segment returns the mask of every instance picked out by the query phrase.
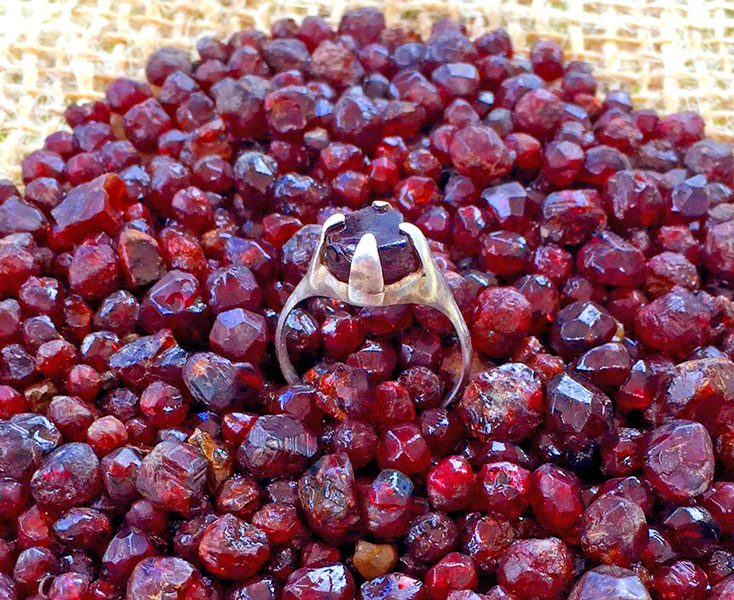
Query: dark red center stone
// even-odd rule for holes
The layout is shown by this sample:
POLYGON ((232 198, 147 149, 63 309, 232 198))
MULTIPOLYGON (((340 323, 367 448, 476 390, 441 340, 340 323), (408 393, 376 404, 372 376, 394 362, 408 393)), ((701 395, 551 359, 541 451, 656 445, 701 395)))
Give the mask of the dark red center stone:
POLYGON ((395 283, 419 268, 420 261, 408 237, 399 230, 399 225, 404 221, 400 212, 390 208, 369 206, 346 215, 344 223, 331 228, 326 235, 323 252, 323 260, 330 272, 341 281, 348 283, 351 265, 356 247, 363 235, 371 233, 375 236, 383 272, 383 277, 386 284, 395 283))

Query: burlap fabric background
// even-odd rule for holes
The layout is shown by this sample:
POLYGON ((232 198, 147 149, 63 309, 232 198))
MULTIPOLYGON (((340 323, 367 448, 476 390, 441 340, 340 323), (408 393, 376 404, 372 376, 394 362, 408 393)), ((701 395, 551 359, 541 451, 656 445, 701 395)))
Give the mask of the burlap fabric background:
POLYGON ((539 36, 563 41, 569 57, 590 60, 604 86, 628 88, 638 103, 667 112, 688 108, 700 111, 706 120, 709 135, 734 141, 734 0, 250 0, 0 0, 0 176, 18 178, 20 157, 40 145, 44 136, 63 126, 62 110, 68 102, 99 97, 108 80, 124 74, 141 78, 145 57, 160 45, 174 45, 193 50, 196 39, 205 34, 225 36, 248 25, 266 30, 271 22, 282 17, 320 14, 336 24, 347 8, 368 4, 382 7, 390 24, 407 24, 426 34, 432 21, 445 15, 463 20, 472 34, 500 26, 507 28, 520 54, 539 36))

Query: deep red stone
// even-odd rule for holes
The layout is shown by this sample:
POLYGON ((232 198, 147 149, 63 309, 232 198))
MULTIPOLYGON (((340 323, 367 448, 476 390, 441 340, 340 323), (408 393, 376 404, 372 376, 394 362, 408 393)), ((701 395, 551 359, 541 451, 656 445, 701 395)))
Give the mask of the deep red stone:
POLYGON ((389 284, 398 281, 418 268, 418 259, 411 243, 405 235, 398 231, 398 225, 403 219, 398 211, 377 209, 373 207, 367 207, 357 212, 347 215, 343 225, 335 227, 326 234, 324 257, 331 272, 341 281, 348 281, 352 258, 357 244, 365 233, 373 233, 376 237, 385 283, 389 284))

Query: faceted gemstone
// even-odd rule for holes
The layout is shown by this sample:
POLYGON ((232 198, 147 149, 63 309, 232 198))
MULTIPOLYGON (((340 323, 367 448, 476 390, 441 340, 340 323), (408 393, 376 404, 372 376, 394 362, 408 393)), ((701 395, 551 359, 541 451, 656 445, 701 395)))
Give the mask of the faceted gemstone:
POLYGON ((707 233, 702 251, 702 260, 707 269, 723 279, 731 279, 734 275, 734 245, 731 243, 734 238, 734 219, 726 222, 717 224, 710 228, 707 233))
POLYGON ((644 512, 637 504, 622 497, 605 494, 596 499, 584 512, 582 526, 581 544, 586 556, 604 564, 614 564, 622 566, 629 566, 638 558, 647 538, 647 525, 644 512))
POLYGON ((367 233, 375 235, 383 271, 384 280, 386 284, 394 283, 418 269, 418 258, 408 238, 397 229, 402 220, 400 213, 391 209, 376 208, 371 206, 346 216, 344 224, 330 229, 325 238, 324 259, 330 271, 341 281, 348 281, 352 258, 359 240, 367 233))
POLYGON ((179 340, 193 342, 201 339, 203 331, 208 329, 208 317, 206 313, 206 305, 202 299, 199 283, 193 275, 178 270, 174 270, 169 272, 154 285, 147 293, 140 306, 140 323, 144 330, 152 334, 163 328, 170 329, 179 340))
POLYGON ((610 476, 625 476, 639 471, 642 466, 645 440, 642 432, 636 429, 624 427, 617 430, 618 439, 602 442, 601 447, 602 464, 601 469, 604 474, 610 476))
POLYGON ((354 600, 356 590, 353 578, 348 569, 340 563, 330 565, 306 567, 297 570, 290 574, 283 589, 283 600, 354 600))
POLYGON ((257 483, 253 478, 246 475, 237 475, 226 480, 218 490, 216 506, 222 512, 229 512, 245 519, 251 519, 253 515, 261 505, 261 489, 257 483))
POLYGON ((577 258, 579 273, 587 277, 593 282, 606 285, 628 287, 633 288, 641 286, 645 278, 645 257, 639 250, 612 232, 603 232, 593 238, 580 249, 577 258))
POLYGON ((243 580, 255 574, 265 563, 270 557, 270 548, 267 537, 263 531, 231 514, 225 514, 212 523, 205 529, 199 543, 198 552, 200 557, 208 571, 216 575, 230 579, 243 580))
MULTIPOLYGON (((12 416, 10 422, 24 430, 31 437, 34 447, 44 455, 48 454, 59 446, 62 440, 62 435, 54 424, 47 418, 42 415, 30 413, 23 413, 12 416)), ((9 439, 13 440, 20 448, 24 448, 24 442, 19 442, 10 435, 9 439)), ((18 464, 24 465, 22 459, 18 464)))
POLYGON ((327 316, 323 321, 321 327, 321 334, 325 355, 332 358, 344 358, 352 352, 356 351, 364 341, 364 330, 361 321, 358 317, 346 312, 339 311, 327 316))
MULTIPOLYGON (((549 183, 558 188, 570 186, 576 179, 584 163, 584 150, 578 145, 569 141, 562 140, 560 141, 553 141, 548 144, 542 159, 541 174, 549 183)), ((524 96, 523 100, 529 95, 524 96)))
POLYGON ((612 402, 604 393, 582 376, 569 373, 562 373, 552 378, 547 384, 546 391, 547 410, 546 423, 549 428, 562 434, 567 448, 578 450, 597 443, 611 436, 614 430, 612 402))
POLYGON ((139 450, 131 446, 124 446, 113 451, 102 458, 101 463, 102 480, 107 493, 113 501, 122 504, 128 504, 139 498, 135 484, 139 467, 142 461, 143 453, 139 450))
POLYGON ((647 227, 656 224, 659 220, 664 204, 663 198, 654 179, 645 171, 622 170, 611 176, 607 182, 604 191, 604 198, 609 215, 613 221, 624 227, 641 226, 647 227))
POLYGON ((719 420, 727 411, 726 407, 731 405, 734 400, 734 364, 730 360, 723 358, 705 358, 683 362, 669 369, 661 376, 660 387, 653 405, 650 409, 650 416, 657 422, 662 422, 671 418, 680 418, 700 421, 712 429, 719 420))
POLYGON ((598 600, 602 599, 609 600, 650 600, 650 595, 643 583, 634 571, 617 566, 609 565, 603 565, 587 571, 574 586, 568 600, 598 600))
POLYGON ((711 485, 714 473, 714 458, 712 441, 704 426, 699 423, 685 420, 676 420, 651 431, 645 456, 644 469, 645 478, 662 498, 672 502, 687 502, 705 492, 711 485))
POLYGON ((703 495, 703 505, 713 517, 725 535, 730 535, 734 529, 734 483, 725 481, 713 483, 715 484, 703 495))
POLYGON ((475 437, 484 442, 497 438, 512 441, 519 441, 529 436, 542 422, 543 396, 541 382, 530 368, 520 363, 508 363, 494 369, 480 373, 474 378, 464 392, 459 404, 459 410, 470 431, 475 437))
POLYGON ((115 234, 121 218, 119 210, 125 187, 124 182, 117 175, 107 174, 73 188, 68 192, 65 199, 50 212, 55 224, 54 233, 61 243, 67 248, 91 234, 103 231, 111 235, 115 234))
POLYGON ((141 395, 139 404, 140 410, 152 424, 159 428, 175 427, 182 424, 188 413, 188 407, 178 389, 164 382, 154 382, 145 389, 141 395))
POLYGON ((600 345, 587 351, 580 357, 574 366, 574 370, 591 380, 595 385, 605 388, 620 386, 626 382, 629 376, 632 364, 629 354, 624 346, 619 343, 613 342, 600 345))
POLYGON ((154 549, 147 535, 136 527, 122 528, 109 543, 102 557, 102 563, 109 577, 113 581, 121 584, 126 582, 139 562, 154 555, 154 549))
POLYGON ((459 538, 459 529, 452 519, 443 513, 436 511, 417 517, 411 524, 405 536, 405 542, 408 554, 425 564, 433 564, 457 547, 459 538))
POLYGON ((237 399, 246 398, 262 387, 262 378, 258 371, 246 363, 233 363, 221 356, 212 352, 203 352, 193 354, 188 358, 183 366, 182 376, 184 384, 194 398, 215 412, 225 412, 237 399))
POLYGON ((391 377, 395 369, 397 362, 397 355, 394 349, 389 345, 385 343, 371 340, 367 340, 358 350, 347 357, 347 364, 358 369, 365 370, 371 383, 379 383, 383 382, 391 377))
POLYGON ((158 597, 173 600, 214 600, 213 594, 197 569, 190 563, 182 558, 174 557, 151 557, 143 560, 137 564, 127 583, 127 591, 126 600, 136 600, 142 598, 153 598, 158 597))
POLYGON ((675 509, 663 522, 663 528, 678 554, 682 557, 697 560, 708 557, 718 545, 720 540, 720 528, 706 509, 694 506, 683 506, 675 509))
MULTIPOLYGON (((14 233, 26 232, 41 235, 48 226, 48 221, 42 212, 35 207, 15 196, 12 196, 0 205, 0 233, 3 235, 14 233)), ((52 205, 55 199, 50 201, 52 205)))
POLYGON ((431 454, 427 444, 422 436, 419 428, 412 424, 403 424, 388 429, 380 437, 377 452, 378 465, 383 469, 396 469, 408 475, 423 473, 430 467, 431 454))
POLYGON ((40 505, 58 510, 62 510, 72 507, 86 504, 100 492, 101 486, 100 463, 92 448, 88 445, 83 443, 69 443, 61 446, 48 455, 33 476, 30 483, 31 492, 36 502, 40 505))
POLYGON ((572 558, 565 544, 556 538, 522 540, 514 542, 500 560, 498 571, 498 581, 505 589, 523 599, 550 599, 555 597, 570 583, 572 576, 572 558))
POLYGON ((496 275, 506 277, 520 274, 526 269, 531 257, 531 252, 526 239, 517 233, 505 231, 497 231, 484 236, 481 241, 480 255, 482 259, 484 269, 496 275))
POLYGON ((541 235, 545 240, 562 245, 577 245, 582 243, 606 225, 606 214, 602 208, 600 196, 596 190, 590 189, 556 191, 548 195, 541 205, 541 235))
POLYGON ((193 446, 172 440, 167 440, 157 444, 143 460, 138 470, 136 486, 141 494, 160 508, 185 514, 189 513, 201 500, 206 482, 207 462, 193 446))
POLYGON ((492 515, 486 515, 475 519, 470 519, 464 527, 461 538, 464 552, 470 556, 480 571, 484 573, 495 574, 498 561, 502 554, 513 542, 516 536, 515 527, 508 521, 492 515))
POLYGON ((501 139, 491 128, 480 125, 469 125, 460 130, 454 135, 450 148, 451 158, 458 172, 476 181, 481 185, 485 186, 502 177, 508 173, 512 166, 512 158, 501 139))
POLYGON ((240 466, 259 478, 268 478, 282 476, 299 475, 318 450, 317 438, 296 419, 287 415, 267 415, 259 418, 249 431, 238 452, 237 459, 240 466))
POLYGON ((698 289, 700 284, 699 274, 695 266, 682 254, 670 252, 663 252, 650 259, 647 266, 648 270, 645 288, 649 295, 654 298, 669 292, 673 287, 678 286, 692 290, 698 289))
POLYGON ((176 347, 176 342, 170 330, 163 329, 153 335, 141 337, 126 344, 110 355, 108 361, 109 368, 114 370, 124 382, 134 388, 145 387, 154 373, 158 360, 168 351, 176 347))
POLYGON ((22 551, 16 560, 12 575, 15 582, 27 598, 32 592, 38 588, 38 584, 46 577, 58 574, 60 570, 59 562, 55 555, 47 548, 32 547, 22 551))
POLYGON ((298 491, 300 504, 309 524, 325 541, 337 544, 344 541, 346 537, 359 523, 359 517, 352 464, 345 454, 328 454, 317 461, 299 480, 298 491))
POLYGON ((210 345, 213 350, 233 360, 246 361, 256 364, 262 361, 265 355, 267 342, 267 332, 265 319, 260 315, 241 308, 235 308, 218 314, 209 335, 210 345))
POLYGON ((374 429, 369 423, 348 419, 337 425, 332 436, 332 444, 335 451, 347 455, 354 468, 358 469, 370 463, 376 455, 378 439, 374 429))
POLYGON ((563 104, 557 96, 545 88, 530 91, 521 98, 515 106, 513 113, 513 122, 518 129, 536 137, 540 139, 552 132, 561 119, 563 112, 563 104))
POLYGON ((552 326, 550 339, 552 347, 561 355, 567 357, 577 356, 590 349, 610 341, 617 330, 617 324, 614 318, 602 307, 594 302, 573 302, 557 313, 555 322, 552 326))

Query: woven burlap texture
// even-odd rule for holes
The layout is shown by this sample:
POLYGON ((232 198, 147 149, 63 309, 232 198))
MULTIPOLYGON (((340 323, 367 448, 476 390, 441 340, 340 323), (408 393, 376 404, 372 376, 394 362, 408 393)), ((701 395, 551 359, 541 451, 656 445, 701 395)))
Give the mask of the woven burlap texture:
POLYGON ((734 140, 734 0, 359 0, 77 0, 0 0, 0 176, 18 178, 20 158, 41 145, 44 136, 64 126, 62 111, 66 103, 100 97, 107 82, 120 75, 142 78, 145 57, 161 45, 173 45, 193 50, 196 39, 206 34, 225 37, 242 27, 268 28, 270 23, 285 16, 299 17, 318 13, 336 25, 344 11, 356 6, 371 5, 383 9, 390 25, 408 25, 427 35, 433 20, 447 16, 463 20, 472 35, 501 26, 508 30, 520 55, 539 37, 563 42, 568 57, 589 60, 605 89, 621 87, 630 91, 639 105, 667 112, 691 108, 703 113, 710 137, 734 140))

